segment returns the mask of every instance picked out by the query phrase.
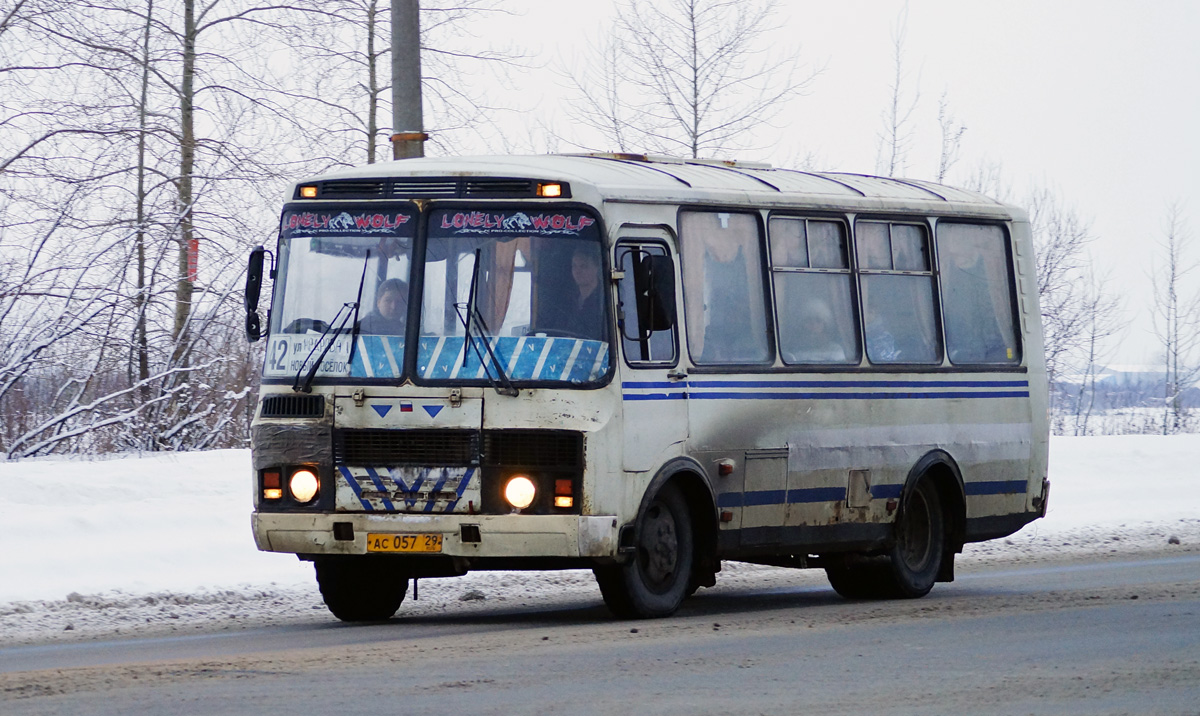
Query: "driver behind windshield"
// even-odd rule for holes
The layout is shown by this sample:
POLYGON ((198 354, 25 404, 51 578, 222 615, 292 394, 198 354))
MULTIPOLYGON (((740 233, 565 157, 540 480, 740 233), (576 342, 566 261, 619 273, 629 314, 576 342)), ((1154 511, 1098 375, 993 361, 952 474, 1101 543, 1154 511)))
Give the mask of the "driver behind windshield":
POLYGON ((594 339, 602 339, 605 335, 603 297, 604 293, 601 289, 601 276, 602 270, 599 252, 593 246, 580 246, 572 255, 571 274, 573 282, 565 299, 557 305, 543 325, 547 329, 561 332, 574 337, 594 339))
POLYGON ((381 283, 376 292, 375 309, 361 321, 359 331, 364 334, 404 336, 407 315, 409 290, 407 282, 397 278, 391 278, 381 283))

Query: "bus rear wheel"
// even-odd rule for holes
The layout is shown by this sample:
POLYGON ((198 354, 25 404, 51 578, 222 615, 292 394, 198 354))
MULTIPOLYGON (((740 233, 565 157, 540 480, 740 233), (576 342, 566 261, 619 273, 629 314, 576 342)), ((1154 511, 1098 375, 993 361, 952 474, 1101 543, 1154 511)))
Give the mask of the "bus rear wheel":
POLYGON ((314 563, 319 588, 326 606, 335 617, 344 622, 362 622, 385 621, 394 615, 406 595, 408 584, 408 572, 389 560, 382 560, 369 557, 331 557, 317 559, 314 563))
POLYGON ((634 558, 625 564, 596 567, 594 573, 605 603, 616 616, 623 618, 652 618, 668 616, 676 611, 691 588, 694 565, 695 543, 691 517, 684 497, 676 486, 668 484, 656 494, 643 513, 638 523, 634 558))
POLYGON ((893 544, 886 555, 866 561, 826 567, 826 572, 832 587, 842 596, 851 599, 921 598, 932 589, 945 555, 945 519, 939 495, 932 481, 928 479, 920 479, 905 500, 896 522, 893 544))

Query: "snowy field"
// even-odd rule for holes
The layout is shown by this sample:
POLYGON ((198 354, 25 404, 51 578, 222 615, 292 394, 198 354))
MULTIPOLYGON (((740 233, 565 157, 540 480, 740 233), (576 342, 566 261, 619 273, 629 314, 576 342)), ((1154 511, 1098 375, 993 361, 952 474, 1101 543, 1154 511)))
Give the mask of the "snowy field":
MULTIPOLYGON (((299 621, 332 620, 321 603, 310 565, 288 555, 257 552, 250 531, 250 463, 248 450, 227 450, 86 461, 50 459, 0 463, 0 645, 137 633, 219 629, 299 621)), ((1007 539, 967 547, 959 563, 1054 559, 1066 553, 1105 556, 1151 552, 1200 550, 1199 435, 1166 436, 1054 437, 1049 468, 1052 487, 1049 516, 1007 539)), ((408 615, 552 603, 583 605, 600 599, 589 571, 552 573, 474 573, 459 579, 422 581, 419 602, 406 601, 399 614, 408 615)), ((718 589, 737 585, 824 584, 823 573, 729 564, 718 578, 718 589)))

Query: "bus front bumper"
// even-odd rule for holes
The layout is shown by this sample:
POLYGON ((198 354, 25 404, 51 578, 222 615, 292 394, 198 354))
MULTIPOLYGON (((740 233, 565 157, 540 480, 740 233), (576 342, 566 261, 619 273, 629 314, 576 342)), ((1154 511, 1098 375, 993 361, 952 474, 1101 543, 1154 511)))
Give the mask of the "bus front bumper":
POLYGON ((441 555, 461 557, 538 557, 607 558, 617 556, 618 525, 616 516, 538 515, 519 515, 319 514, 254 512, 250 517, 258 550, 300 554, 366 554, 368 535, 441 535, 441 555))

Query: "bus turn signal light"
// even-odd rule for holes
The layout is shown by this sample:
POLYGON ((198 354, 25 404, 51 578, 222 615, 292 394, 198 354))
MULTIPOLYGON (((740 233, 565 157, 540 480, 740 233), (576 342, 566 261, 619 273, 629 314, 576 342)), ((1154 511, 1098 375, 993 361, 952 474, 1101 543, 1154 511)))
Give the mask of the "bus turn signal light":
POLYGON ((316 198, 318 193, 318 186, 313 185, 300 186, 300 194, 301 198, 309 199, 316 198))
POLYGON ((268 500, 277 500, 282 499, 283 494, 281 486, 281 475, 279 471, 265 471, 262 473, 263 495, 263 499, 268 500))
POLYGON ((538 184, 537 189, 537 195, 541 197, 550 198, 558 198, 562 196, 562 185, 557 183, 548 183, 544 184, 538 184))

